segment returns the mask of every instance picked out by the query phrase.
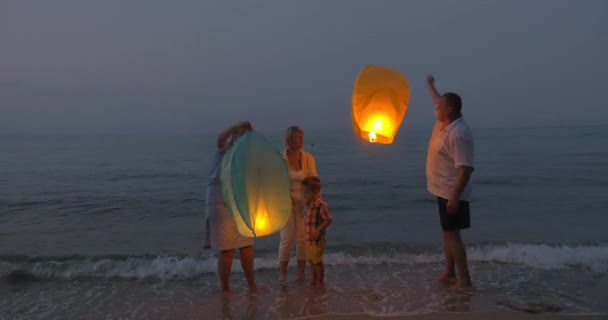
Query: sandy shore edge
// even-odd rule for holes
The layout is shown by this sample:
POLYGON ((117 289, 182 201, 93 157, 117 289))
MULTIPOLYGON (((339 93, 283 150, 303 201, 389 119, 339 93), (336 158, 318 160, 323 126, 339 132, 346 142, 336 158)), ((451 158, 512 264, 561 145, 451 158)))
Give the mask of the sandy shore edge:
POLYGON ((448 313, 434 313, 415 315, 393 316, 375 316, 360 314, 362 315, 325 315, 317 317, 313 317, 308 319, 325 320, 372 320, 376 319, 405 320, 434 320, 447 319, 454 320, 467 319, 480 320, 484 319, 501 320, 513 319, 534 320, 559 320, 570 319, 593 320, 608 319, 608 314, 581 315, 569 314, 560 314, 550 313, 532 314, 520 312, 502 311, 496 311, 492 312, 470 312, 448 313))

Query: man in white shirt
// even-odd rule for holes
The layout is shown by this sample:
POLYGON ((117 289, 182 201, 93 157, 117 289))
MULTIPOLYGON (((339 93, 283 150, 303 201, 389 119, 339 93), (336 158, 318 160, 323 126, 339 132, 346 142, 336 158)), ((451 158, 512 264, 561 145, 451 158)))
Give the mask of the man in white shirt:
POLYGON ((462 105, 461 98, 456 94, 450 92, 440 95, 435 88, 433 75, 427 77, 427 84, 435 106, 435 113, 437 120, 429 144, 426 168, 428 190, 437 197, 441 224, 442 225, 445 261, 445 270, 438 280, 442 282, 451 282, 456 281, 455 265, 458 271, 458 277, 457 286, 461 288, 472 286, 467 264, 466 251, 459 230, 470 228, 469 202, 471 191, 470 177, 474 169, 474 146, 472 133, 462 116, 462 105))

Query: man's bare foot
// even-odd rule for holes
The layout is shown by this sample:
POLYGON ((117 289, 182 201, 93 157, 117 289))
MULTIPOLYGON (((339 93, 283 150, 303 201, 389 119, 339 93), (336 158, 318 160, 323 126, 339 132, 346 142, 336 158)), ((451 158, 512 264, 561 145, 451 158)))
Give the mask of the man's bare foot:
POLYGON ((456 282, 456 278, 454 274, 447 273, 443 273, 437 280, 438 282, 443 283, 449 283, 456 282))
POLYGON ((230 299, 234 297, 235 295, 236 297, 236 293, 230 290, 226 290, 228 291, 223 291, 223 293, 222 294, 224 298, 230 299))
POLYGON ((285 282, 287 277, 286 273, 280 273, 279 277, 279 281, 281 282, 285 282))
POLYGON ((297 279, 297 281, 301 281, 300 282, 305 280, 305 274, 298 274, 297 279))

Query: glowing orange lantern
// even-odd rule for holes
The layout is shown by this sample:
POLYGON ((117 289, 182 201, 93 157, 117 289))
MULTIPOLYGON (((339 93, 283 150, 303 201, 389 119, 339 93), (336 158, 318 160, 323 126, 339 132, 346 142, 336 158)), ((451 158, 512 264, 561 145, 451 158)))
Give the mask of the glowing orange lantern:
POLYGON ((363 69, 356 79, 354 84, 352 100, 352 121, 354 134, 372 143, 391 144, 402 122, 407 110, 409 99, 409 88, 407 80, 403 74, 397 70, 380 66, 370 65, 363 69))

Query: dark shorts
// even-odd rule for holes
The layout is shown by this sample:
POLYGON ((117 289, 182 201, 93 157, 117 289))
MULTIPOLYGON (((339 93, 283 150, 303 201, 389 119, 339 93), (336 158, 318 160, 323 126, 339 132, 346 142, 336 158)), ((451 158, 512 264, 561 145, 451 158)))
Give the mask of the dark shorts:
POLYGON ((470 226, 470 210, 468 201, 459 201, 459 207, 458 211, 454 214, 447 214, 447 200, 443 198, 438 197, 437 200, 439 207, 439 212, 441 224, 443 231, 455 231, 463 229, 468 229, 470 226))

